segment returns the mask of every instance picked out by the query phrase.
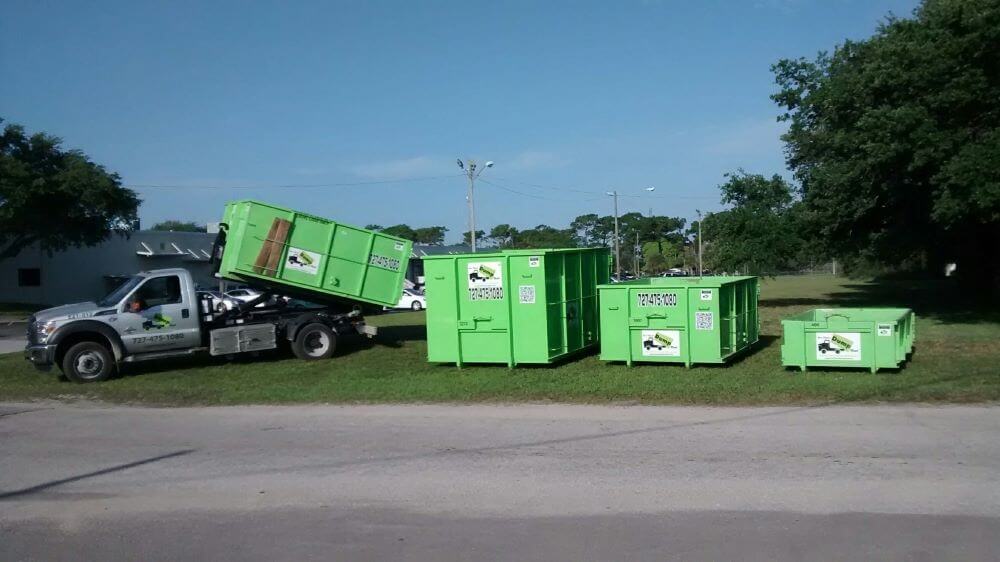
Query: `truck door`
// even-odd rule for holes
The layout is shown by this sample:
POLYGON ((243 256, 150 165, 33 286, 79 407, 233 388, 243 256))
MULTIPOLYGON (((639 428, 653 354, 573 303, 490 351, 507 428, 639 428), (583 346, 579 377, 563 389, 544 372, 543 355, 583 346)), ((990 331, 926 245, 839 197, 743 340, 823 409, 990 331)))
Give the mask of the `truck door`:
POLYGON ((199 328, 197 312, 193 294, 184 294, 189 292, 178 275, 164 275, 148 278, 134 290, 130 296, 125 299, 122 312, 119 316, 119 329, 128 354, 199 346, 199 328))

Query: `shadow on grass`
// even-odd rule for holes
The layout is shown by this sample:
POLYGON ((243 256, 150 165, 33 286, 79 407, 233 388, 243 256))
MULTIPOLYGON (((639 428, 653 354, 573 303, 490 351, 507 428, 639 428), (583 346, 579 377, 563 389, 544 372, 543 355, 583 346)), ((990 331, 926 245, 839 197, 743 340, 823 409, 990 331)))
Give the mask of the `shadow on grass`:
POLYGON ((414 324, 410 325, 405 325, 383 326, 378 328, 378 334, 372 341, 378 344, 393 347, 400 347, 403 342, 414 341, 426 341, 427 337, 426 332, 426 326, 422 324, 414 324))
POLYGON ((946 324, 1000 323, 1000 307, 989 299, 967 291, 955 280, 948 279, 934 280, 904 280, 886 279, 867 283, 859 282, 842 285, 847 290, 829 293, 823 298, 814 297, 766 298, 759 301, 761 307, 850 307, 854 308, 889 307, 912 308, 918 316, 934 319, 946 324))
MULTIPOLYGON (((168 372, 229 365, 274 363, 289 360, 296 359, 288 345, 282 345, 277 349, 253 353, 246 353, 229 356, 212 356, 206 353, 198 355, 176 357, 122 364, 119 368, 118 378, 124 378, 168 372)), ((337 348, 333 356, 328 360, 333 361, 373 347, 373 343, 367 338, 357 335, 350 335, 338 338, 337 348)), ((65 377, 59 380, 66 381, 65 377)))

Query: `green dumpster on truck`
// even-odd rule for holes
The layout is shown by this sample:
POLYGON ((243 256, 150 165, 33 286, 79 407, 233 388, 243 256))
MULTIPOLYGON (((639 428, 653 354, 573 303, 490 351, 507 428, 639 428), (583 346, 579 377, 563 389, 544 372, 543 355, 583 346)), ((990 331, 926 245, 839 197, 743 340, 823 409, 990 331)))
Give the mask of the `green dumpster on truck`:
POLYGON ((635 362, 655 362, 680 363, 689 367, 695 363, 721 364, 756 343, 759 336, 758 303, 758 279, 754 277, 724 277, 678 278, 669 277, 642 279, 598 286, 600 304, 601 360, 623 361, 630 366, 635 362))
POLYGON ((804 371, 809 367, 849 367, 870 369, 873 374, 880 368, 898 368, 912 351, 915 333, 915 314, 908 308, 842 308, 838 309, 814 309, 782 320, 783 338, 781 349, 782 364, 787 367, 797 367, 804 371))
POLYGON ((595 345, 599 340, 597 285, 608 281, 610 274, 610 254, 607 248, 553 249, 507 250, 489 253, 427 256, 423 258, 427 304, 427 331, 428 361, 440 363, 505 363, 510 367, 520 364, 547 364, 595 345))
POLYGON ((264 286, 284 294, 299 294, 310 300, 318 299, 356 301, 383 306, 395 306, 400 297, 412 246, 410 241, 285 208, 250 200, 227 203, 224 216, 225 246, 219 272, 223 278, 245 281, 256 286, 264 286))

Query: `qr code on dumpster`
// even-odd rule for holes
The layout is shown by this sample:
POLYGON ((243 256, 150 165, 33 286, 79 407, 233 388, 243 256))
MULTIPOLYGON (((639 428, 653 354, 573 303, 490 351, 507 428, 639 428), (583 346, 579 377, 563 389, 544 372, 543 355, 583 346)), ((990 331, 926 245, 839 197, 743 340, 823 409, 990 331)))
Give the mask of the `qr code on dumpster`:
POLYGON ((713 314, 712 312, 695 312, 695 326, 696 330, 712 330, 714 321, 713 314))
POLYGON ((536 301, 536 293, 534 285, 520 285, 519 288, 519 302, 522 304, 534 304, 536 301))

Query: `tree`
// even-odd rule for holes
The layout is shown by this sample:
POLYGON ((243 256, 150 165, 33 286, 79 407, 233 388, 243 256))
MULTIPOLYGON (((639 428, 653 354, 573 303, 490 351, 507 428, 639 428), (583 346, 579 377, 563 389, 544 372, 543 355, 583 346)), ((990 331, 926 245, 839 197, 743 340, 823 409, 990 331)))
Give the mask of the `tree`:
POLYGON ((768 178, 759 174, 750 174, 740 170, 734 174, 726 174, 727 181, 720 186, 722 203, 729 206, 727 210, 707 215, 702 221, 702 236, 705 255, 703 260, 708 268, 730 271, 745 270, 757 274, 774 272, 798 267, 797 260, 805 243, 801 236, 801 228, 796 219, 798 215, 794 212, 793 187, 778 174, 768 178))
POLYGON ((380 229, 382 233, 402 238, 409 240, 415 240, 416 236, 416 230, 405 224, 399 224, 380 229))
POLYGON ((501 224, 493 227, 488 236, 491 243, 498 248, 511 248, 515 246, 515 241, 519 234, 518 229, 508 224, 501 224))
POLYGON ((122 186, 118 175, 93 162, 79 150, 62 150, 60 139, 43 133, 36 133, 28 137, 21 125, 7 124, 0 136, 0 260, 16 256, 24 248, 35 243, 48 253, 72 247, 93 246, 105 240, 113 233, 128 234, 136 218, 140 201, 135 192, 122 186))
POLYGON ((206 232, 206 227, 193 222, 183 222, 175 220, 168 220, 155 224, 150 230, 157 231, 192 232, 206 232))
POLYGON ((995 248, 1000 236, 1000 75, 997 54, 1000 50, 1000 3, 995 0, 925 0, 910 19, 889 18, 870 39, 838 45, 832 55, 821 54, 814 60, 782 60, 772 67, 781 90, 772 97, 786 111, 778 118, 790 123, 784 138, 788 163, 800 185, 806 208, 818 225, 823 242, 818 249, 839 258, 859 257, 898 267, 916 263, 938 273, 945 261, 957 261, 959 275, 985 283, 1000 284, 995 248))
POLYGON ((413 241, 420 244, 435 245, 443 245, 445 236, 445 233, 449 230, 443 226, 432 226, 428 227, 415 228, 413 241))
MULTIPOLYGON (((481 230, 477 230, 476 232, 477 246, 481 246, 480 241, 485 241, 486 237, 485 231, 481 230)), ((471 237, 469 231, 463 231, 463 244, 471 247, 471 237)))
POLYGON ((530 229, 526 229, 519 232, 515 241, 514 247, 519 248, 552 248, 577 247, 577 240, 573 229, 559 229, 543 224, 530 229))

